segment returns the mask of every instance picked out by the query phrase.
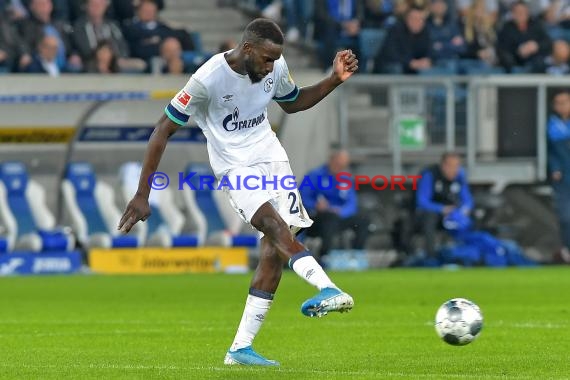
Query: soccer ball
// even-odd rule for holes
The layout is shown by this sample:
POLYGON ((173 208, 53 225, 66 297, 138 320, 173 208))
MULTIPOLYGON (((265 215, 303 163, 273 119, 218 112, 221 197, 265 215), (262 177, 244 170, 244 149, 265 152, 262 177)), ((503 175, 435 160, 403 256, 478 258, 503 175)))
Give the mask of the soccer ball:
POLYGON ((438 309, 435 320, 435 328, 437 333, 446 343, 459 346, 468 344, 475 340, 481 331, 483 326, 483 317, 479 307, 475 303, 463 298, 455 298, 446 302, 438 309))

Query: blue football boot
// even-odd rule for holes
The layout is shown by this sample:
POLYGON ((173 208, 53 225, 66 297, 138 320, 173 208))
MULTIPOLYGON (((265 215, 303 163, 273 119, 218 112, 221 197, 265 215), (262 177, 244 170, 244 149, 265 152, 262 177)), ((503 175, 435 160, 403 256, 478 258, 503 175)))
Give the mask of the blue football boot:
POLYGON ((225 357, 224 362, 225 365, 234 365, 257 366, 279 366, 279 363, 274 360, 269 360, 260 355, 253 350, 251 346, 249 346, 233 351, 228 351, 225 357))
POLYGON ((301 308, 301 312, 305 315, 311 317, 315 316, 319 317, 323 316, 332 311, 343 312, 347 312, 351 310, 354 304, 353 298, 348 294, 336 288, 324 288, 314 297, 304 302, 301 308))

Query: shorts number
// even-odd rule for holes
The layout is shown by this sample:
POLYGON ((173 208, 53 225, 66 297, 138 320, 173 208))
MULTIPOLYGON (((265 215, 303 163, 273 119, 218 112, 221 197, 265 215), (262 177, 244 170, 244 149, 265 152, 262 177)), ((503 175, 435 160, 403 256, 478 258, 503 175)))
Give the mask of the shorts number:
POLYGON ((292 199, 291 205, 289 210, 291 214, 295 214, 299 212, 299 208, 300 207, 296 206, 297 198, 296 194, 294 192, 290 192, 288 196, 288 199, 292 199))

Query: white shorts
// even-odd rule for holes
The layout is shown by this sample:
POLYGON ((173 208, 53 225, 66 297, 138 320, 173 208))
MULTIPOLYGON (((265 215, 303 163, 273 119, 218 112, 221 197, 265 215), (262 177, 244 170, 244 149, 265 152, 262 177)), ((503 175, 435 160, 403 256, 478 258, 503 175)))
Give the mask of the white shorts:
POLYGON ((251 219, 260 207, 269 201, 294 233, 303 228, 310 227, 313 223, 303 205, 297 186, 292 185, 294 178, 289 162, 272 162, 255 164, 251 166, 233 169, 225 175, 232 186, 224 186, 224 190, 232 206, 245 222, 251 224, 251 219))

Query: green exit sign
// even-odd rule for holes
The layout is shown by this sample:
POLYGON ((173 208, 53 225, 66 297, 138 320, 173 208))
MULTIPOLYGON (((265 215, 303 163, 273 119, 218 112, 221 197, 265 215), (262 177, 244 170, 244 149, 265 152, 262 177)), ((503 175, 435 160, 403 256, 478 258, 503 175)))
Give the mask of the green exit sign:
POLYGON ((400 147, 404 150, 420 150, 425 148, 426 144, 426 129, 425 120, 416 116, 415 118, 401 118, 398 124, 400 147))

